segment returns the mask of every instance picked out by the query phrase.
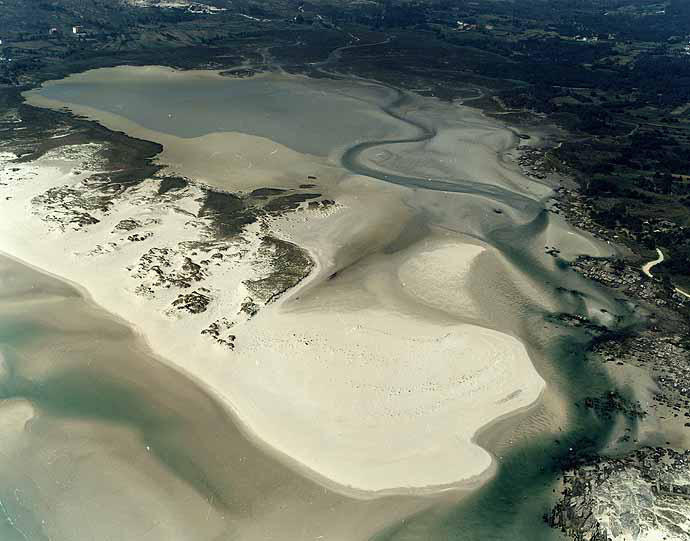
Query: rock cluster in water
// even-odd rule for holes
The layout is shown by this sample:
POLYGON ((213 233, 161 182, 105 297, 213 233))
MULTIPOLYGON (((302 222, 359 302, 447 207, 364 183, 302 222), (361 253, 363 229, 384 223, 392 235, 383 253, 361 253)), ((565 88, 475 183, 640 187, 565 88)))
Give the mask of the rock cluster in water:
POLYGON ((563 488, 560 500, 544 518, 553 527, 558 528, 577 541, 620 541, 631 539, 664 539, 680 541, 690 539, 690 451, 681 453, 665 448, 644 448, 622 458, 610 458, 569 469, 563 473, 563 488))

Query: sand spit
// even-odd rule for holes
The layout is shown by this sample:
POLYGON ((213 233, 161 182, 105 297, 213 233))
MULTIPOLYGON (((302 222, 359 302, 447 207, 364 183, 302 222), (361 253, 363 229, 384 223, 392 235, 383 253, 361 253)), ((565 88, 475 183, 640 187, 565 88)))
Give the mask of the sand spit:
MULTIPOLYGON (((340 198, 340 205, 324 210, 297 210, 287 217, 252 225, 226 246, 215 245, 199 212, 199 189, 193 185, 169 198, 155 196, 159 180, 144 184, 109 205, 100 206, 88 199, 91 219, 83 223, 79 207, 89 195, 95 147, 67 148, 29 164, 5 163, 1 176, 1 250, 84 286, 97 303, 135 325, 156 352, 204 384, 234 410, 250 432, 328 484, 359 493, 432 490, 475 478, 489 469, 491 456, 470 441, 475 431, 493 419, 534 402, 545 384, 532 367, 524 347, 515 338, 445 317, 418 314, 409 307, 430 302, 427 298, 401 304, 387 288, 397 277, 377 265, 375 253, 371 265, 358 265, 356 278, 347 277, 318 286, 305 282, 303 297, 265 306, 252 318, 243 307, 249 292, 246 284, 270 273, 271 262, 260 256, 262 235, 269 234, 298 244, 310 252, 318 265, 313 276, 333 273, 334 262, 347 263, 331 239, 329 227, 341 232, 339 243, 351 246, 347 235, 365 246, 389 242, 400 232, 390 228, 383 238, 378 221, 407 213, 396 187, 382 187, 366 179, 352 179, 358 195, 340 198), (162 280, 159 268, 183 269, 192 288, 177 288, 172 270, 162 280), (195 310, 191 292, 211 299, 201 310, 195 310), (123 232, 117 225, 132 219, 137 229, 123 232), (392 214, 374 212, 381 201, 387 201, 392 214), (347 223, 360 225, 351 232, 340 228, 347 223)), ((478 248, 458 242, 451 249, 461 268, 469 268, 478 248)), ((419 264, 420 254, 409 253, 403 275, 419 264)))

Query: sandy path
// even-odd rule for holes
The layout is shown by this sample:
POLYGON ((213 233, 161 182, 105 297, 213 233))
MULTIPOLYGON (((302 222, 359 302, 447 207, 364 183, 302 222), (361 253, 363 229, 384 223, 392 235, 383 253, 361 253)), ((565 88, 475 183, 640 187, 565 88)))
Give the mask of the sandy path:
POLYGON ((651 261, 644 264, 642 268, 642 272, 649 278, 653 278, 651 271, 653 267, 663 262, 664 260, 664 254, 658 247, 656 250, 658 255, 657 259, 651 261))
MULTIPOLYGON (((657 247, 658 258, 643 265, 642 270, 643 273, 650 278, 653 278, 651 271, 653 267, 663 262, 665 259, 663 252, 657 247)), ((680 288, 674 286, 674 291, 683 296, 690 299, 690 294, 686 292, 680 288)))

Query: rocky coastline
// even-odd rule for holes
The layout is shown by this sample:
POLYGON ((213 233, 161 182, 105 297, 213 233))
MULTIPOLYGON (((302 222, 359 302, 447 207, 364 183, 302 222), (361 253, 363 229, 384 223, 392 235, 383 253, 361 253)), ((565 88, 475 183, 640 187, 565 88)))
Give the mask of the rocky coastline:
MULTIPOLYGON (((555 187, 549 211, 561 215, 571 224, 592 234, 595 238, 620 247, 621 256, 602 258, 583 255, 568 263, 570 269, 616 292, 623 301, 645 314, 643 326, 625 331, 611 331, 584 318, 562 314, 560 320, 588 329, 592 337, 587 355, 588 362, 610 363, 620 368, 632 367, 646 371, 656 386, 647 405, 632 404, 615 390, 605 396, 588 398, 577 407, 585 407, 604 417, 617 414, 643 419, 650 414, 663 426, 681 427, 690 438, 690 306, 690 300, 666 279, 647 276, 642 269, 648 249, 623 228, 612 228, 598 221, 594 205, 575 187, 576 183, 566 182, 555 187)), ((631 539, 658 539, 681 540, 690 538, 690 452, 677 452, 668 440, 664 447, 646 447, 616 456, 578 456, 560 466, 560 490, 553 508, 544 515, 545 522, 577 541, 621 541, 631 539)), ((548 150, 522 146, 517 162, 524 173, 539 179, 551 178, 559 169, 547 158, 548 150)), ((549 254, 559 258, 559 247, 551 247, 549 254)), ((628 433, 618 441, 624 443, 635 437, 628 433)))
POLYGON ((563 474, 561 499, 543 519, 550 525, 561 530, 576 541, 616 541, 626 539, 656 539, 681 540, 690 538, 690 520, 687 512, 690 501, 690 452, 679 453, 667 448, 642 448, 625 457, 603 459, 597 462, 566 470, 563 474))

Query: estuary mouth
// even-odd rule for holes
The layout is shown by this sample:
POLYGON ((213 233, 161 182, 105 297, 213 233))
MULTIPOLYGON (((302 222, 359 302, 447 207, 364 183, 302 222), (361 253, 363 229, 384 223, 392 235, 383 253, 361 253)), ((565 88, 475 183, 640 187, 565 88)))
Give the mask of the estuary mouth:
POLYGON ((688 112, 682 80, 669 89, 639 71, 650 56, 682 79, 680 31, 654 42, 662 21, 677 16, 674 0, 659 13, 596 6, 504 6, 490 2, 249 3, 125 0, 115 8, 87 0, 36 4, 36 18, 15 19, 25 6, 9 1, 0 49, 0 496, 0 538, 9 540, 474 541, 653 538, 685 539, 688 477, 687 300, 683 268, 686 247, 685 126, 688 112), (648 20, 645 46, 637 50, 636 23, 648 20))

